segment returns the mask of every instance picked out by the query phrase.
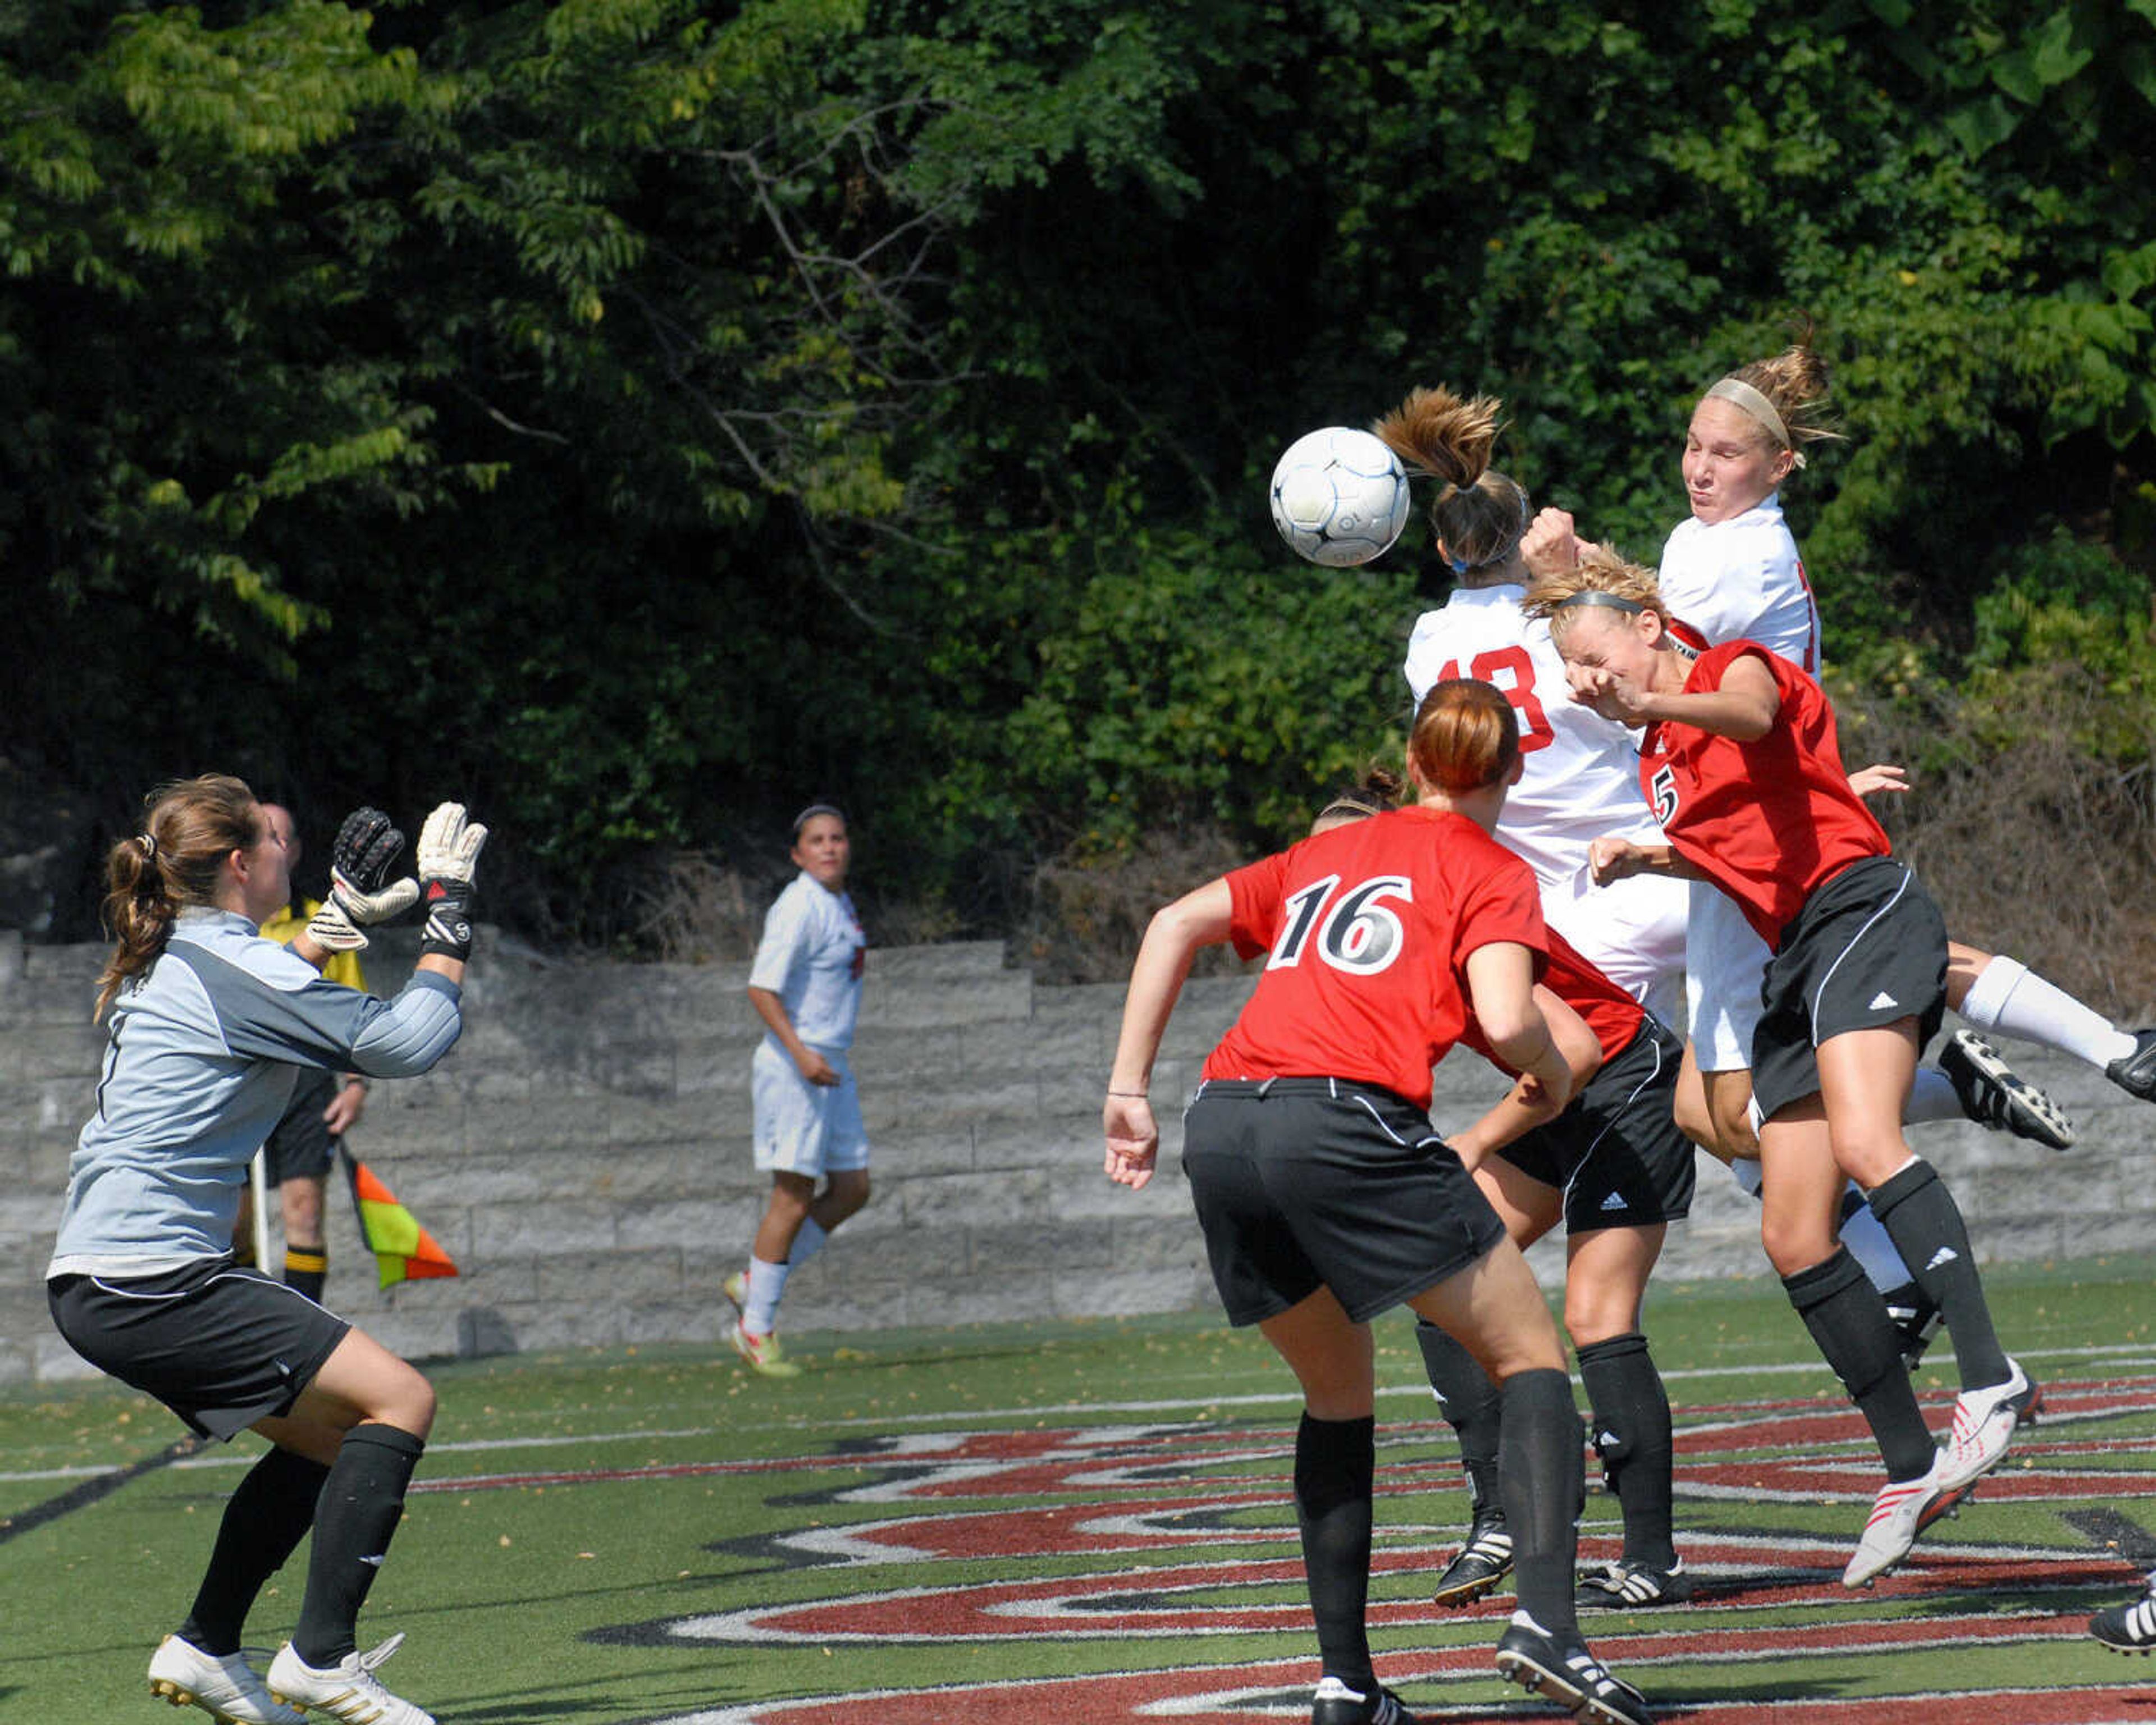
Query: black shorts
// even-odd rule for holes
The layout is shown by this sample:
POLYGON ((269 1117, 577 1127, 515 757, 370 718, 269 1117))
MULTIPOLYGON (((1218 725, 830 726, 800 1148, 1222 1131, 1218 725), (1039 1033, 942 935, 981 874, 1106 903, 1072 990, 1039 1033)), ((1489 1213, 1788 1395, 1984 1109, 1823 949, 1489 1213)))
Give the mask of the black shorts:
POLYGON ((1682 1044, 1650 1015, 1627 1045, 1607 1062, 1558 1117, 1493 1153, 1534 1179, 1563 1191, 1566 1230, 1573 1235, 1613 1227, 1647 1226, 1686 1217, 1696 1188, 1694 1147, 1676 1125, 1673 1102, 1682 1044))
POLYGON ((265 1180, 273 1188, 295 1178, 325 1178, 333 1161, 336 1142, 323 1119, 323 1113, 339 1092, 342 1081, 340 1075, 319 1069, 302 1070, 289 1105, 264 1144, 265 1180))
POLYGON ((1230 1323, 1244 1327, 1277 1316, 1327 1286, 1351 1318, 1363 1322, 1478 1261, 1506 1237, 1502 1223, 1423 1111, 1383 1088, 1323 1078, 1279 1078, 1265 1081, 1206 1081, 1185 1113, 1183 1160, 1219 1292, 1230 1323))
POLYGON ((1753 1087, 1763 1119, 1820 1089, 1815 1048, 1837 1034, 1917 1019, 1920 1050, 1938 1029, 1945 1006, 1947 933, 1940 910, 1910 871, 1891 855, 1856 862, 1815 891, 1783 933, 1762 980, 1763 1014, 1753 1040, 1753 1087))
POLYGON ((238 1268, 228 1256, 203 1260, 182 1270, 136 1280, 64 1275, 48 1281, 49 1304, 57 1328, 75 1352, 97 1368, 163 1403, 200 1435, 226 1440, 263 1417, 285 1415, 352 1326, 309 1298, 254 1270, 238 1268))

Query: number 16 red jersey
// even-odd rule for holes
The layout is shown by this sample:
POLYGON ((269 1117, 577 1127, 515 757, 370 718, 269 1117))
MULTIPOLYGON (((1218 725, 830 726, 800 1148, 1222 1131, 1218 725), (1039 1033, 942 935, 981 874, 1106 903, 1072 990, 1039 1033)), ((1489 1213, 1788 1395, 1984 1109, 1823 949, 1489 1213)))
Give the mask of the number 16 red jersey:
POLYGON ((1546 953, 1547 943, 1534 875, 1523 861, 1460 814, 1412 807, 1350 823, 1227 875, 1232 898, 1232 937, 1243 957, 1269 956, 1252 999, 1202 1069, 1209 1080, 1328 1076, 1380 1086, 1426 1109, 1431 1095, 1431 1069, 1461 1036, 1468 1019, 1464 963, 1482 945, 1510 941, 1546 953))

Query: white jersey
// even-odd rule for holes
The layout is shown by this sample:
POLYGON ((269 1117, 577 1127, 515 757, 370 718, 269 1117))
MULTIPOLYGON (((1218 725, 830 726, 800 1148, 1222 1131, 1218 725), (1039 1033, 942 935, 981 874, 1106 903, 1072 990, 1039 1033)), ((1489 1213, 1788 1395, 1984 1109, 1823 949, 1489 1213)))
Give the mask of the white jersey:
POLYGON ((1417 703, 1436 682, 1461 676, 1490 683, 1504 691, 1519 721, 1523 776, 1507 793, 1496 829, 1501 840, 1529 862, 1543 889, 1569 886, 1587 862, 1589 847, 1595 838, 1620 834, 1649 844, 1661 842, 1640 787, 1638 743, 1632 732, 1573 701, 1564 665, 1543 620, 1528 620, 1521 611, 1524 587, 1504 584, 1455 590, 1442 608, 1424 613, 1414 625, 1404 671, 1417 703))
POLYGON ((1820 616, 1793 536, 1786 526, 1777 495, 1771 494, 1758 505, 1724 522, 1709 525, 1691 516, 1676 525, 1664 546, 1658 578, 1661 596, 1671 614, 1698 631, 1711 646, 1740 639, 1754 640, 1816 677, 1820 668, 1820 616))
POLYGON ((1424 614, 1413 633, 1404 671, 1418 703, 1436 682, 1462 675, 1492 684, 1505 693, 1520 721, 1522 780, 1507 793, 1496 835, 1534 870, 1545 921, 1606 975, 1666 1021, 1675 1023, 1681 1008, 1687 894, 1683 882, 1645 874, 1601 888, 1592 884, 1588 856, 1594 839, 1614 834, 1653 845, 1663 839, 1640 788, 1638 746, 1632 732, 1572 700, 1566 671, 1544 623, 1522 615, 1523 586, 1504 584, 1455 590, 1444 608, 1424 614))
MULTIPOLYGON (((750 985, 778 995, 799 1039, 820 1050, 844 1050, 850 1046, 859 1009, 867 941, 849 895, 825 889, 803 870, 783 891, 768 911, 749 978, 750 985)), ((778 1049, 777 1038, 767 1029, 765 1041, 778 1049)))

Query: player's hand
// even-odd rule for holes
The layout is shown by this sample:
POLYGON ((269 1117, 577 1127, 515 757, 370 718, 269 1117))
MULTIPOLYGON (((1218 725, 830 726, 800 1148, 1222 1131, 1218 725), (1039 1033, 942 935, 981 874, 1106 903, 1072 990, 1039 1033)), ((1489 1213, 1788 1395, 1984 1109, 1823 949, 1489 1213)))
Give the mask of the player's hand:
POLYGON ((1106 1143, 1103 1170, 1112 1182, 1137 1189, 1147 1185, 1152 1177, 1157 1160, 1159 1135, 1148 1101, 1142 1097, 1109 1096, 1104 1103, 1103 1119, 1106 1143))
POLYGON ((1591 878, 1597 886, 1607 886, 1641 872, 1646 856, 1641 848, 1625 839, 1605 836, 1591 841, 1589 859, 1591 878))
POLYGON ((1573 701, 1587 706, 1601 716, 1634 728, 1646 721, 1646 691, 1604 667, 1568 665, 1567 673, 1573 701))
POLYGON ((330 952, 362 950, 369 942, 364 930, 400 916, 418 901, 420 888, 415 878, 390 879, 405 839, 388 815, 375 809, 362 808, 348 814, 341 826, 333 848, 329 899, 309 922, 306 932, 318 947, 330 952))
POLYGON ((813 1085, 826 1087, 837 1086, 844 1081, 842 1076, 820 1052, 804 1045, 800 1055, 796 1058, 797 1069, 803 1080, 813 1085))
POLYGON ((429 814, 422 829, 416 855, 427 919, 421 949, 423 953, 468 960, 473 943, 470 916, 476 860, 489 836, 486 826, 469 821, 464 804, 445 801, 429 814))
POLYGON ((1861 798, 1881 793, 1904 794, 1910 789, 1907 768, 1890 763, 1873 763, 1849 775, 1851 787, 1861 798))
POLYGON ((1578 563, 1578 544, 1573 516, 1563 510, 1547 506, 1539 511, 1521 540, 1519 549, 1531 574, 1538 578, 1569 572, 1578 563))
POLYGON ((341 1137, 358 1124, 365 1108, 367 1090, 364 1083, 344 1081, 322 1112, 321 1118, 329 1135, 341 1137))

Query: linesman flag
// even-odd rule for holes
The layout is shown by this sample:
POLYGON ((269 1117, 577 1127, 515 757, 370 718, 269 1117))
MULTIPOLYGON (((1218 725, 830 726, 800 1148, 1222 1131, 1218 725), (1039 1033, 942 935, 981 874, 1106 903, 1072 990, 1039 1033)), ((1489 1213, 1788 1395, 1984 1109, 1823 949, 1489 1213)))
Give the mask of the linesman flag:
POLYGON ((373 1173, 341 1145, 340 1148, 362 1237, 377 1258, 381 1288, 408 1280, 459 1276, 459 1269, 439 1243, 373 1173))

